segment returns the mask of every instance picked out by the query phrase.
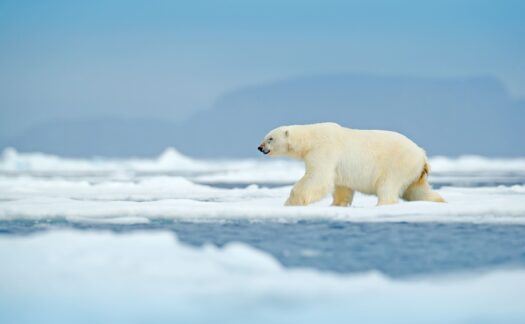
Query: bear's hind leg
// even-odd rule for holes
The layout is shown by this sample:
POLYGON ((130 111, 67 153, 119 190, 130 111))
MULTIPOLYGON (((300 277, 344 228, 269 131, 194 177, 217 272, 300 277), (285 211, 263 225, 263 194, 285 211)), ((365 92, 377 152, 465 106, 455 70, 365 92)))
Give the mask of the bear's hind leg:
POLYGON ((354 191, 350 188, 343 186, 335 186, 335 189, 333 193, 333 199, 332 206, 341 206, 345 207, 352 204, 354 191))
POLYGON ((430 186, 425 179, 416 182, 410 185, 407 189, 403 195, 403 199, 409 201, 425 201, 442 202, 446 201, 436 192, 432 190, 430 186))
POLYGON ((378 199, 378 201, 377 206, 393 204, 397 204, 399 201, 399 195, 400 189, 392 186, 384 186, 380 188, 379 188, 377 193, 378 199))

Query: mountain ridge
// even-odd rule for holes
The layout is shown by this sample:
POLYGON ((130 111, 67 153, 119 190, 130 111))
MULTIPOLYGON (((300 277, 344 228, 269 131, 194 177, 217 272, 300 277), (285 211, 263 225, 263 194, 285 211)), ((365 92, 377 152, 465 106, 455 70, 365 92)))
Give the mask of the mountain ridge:
POLYGON ((525 137, 520 121, 525 120, 525 101, 513 100, 499 81, 492 77, 437 78, 382 76, 356 74, 335 74, 298 77, 242 87, 218 97, 213 106, 209 109, 197 112, 184 121, 176 123, 152 119, 122 119, 100 118, 96 120, 70 121, 55 121, 37 126, 17 137, 6 141, 3 146, 13 146, 20 150, 41 151, 72 156, 95 155, 119 156, 130 155, 142 156, 156 154, 168 146, 175 147, 185 154, 201 157, 252 157, 257 155, 255 148, 262 137, 272 128, 280 125, 333 121, 348 127, 366 129, 387 129, 404 133, 427 150, 429 154, 452 155, 470 154, 512 156, 525 155, 525 148, 520 139, 525 137), (68 138, 61 144, 61 132, 68 138))

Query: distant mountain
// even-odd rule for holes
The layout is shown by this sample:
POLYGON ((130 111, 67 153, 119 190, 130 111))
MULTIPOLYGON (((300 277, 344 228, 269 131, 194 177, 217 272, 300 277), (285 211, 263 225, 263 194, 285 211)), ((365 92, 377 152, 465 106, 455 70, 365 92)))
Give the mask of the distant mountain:
POLYGON ((68 155, 149 155, 160 152, 165 146, 174 146, 188 155, 206 157, 257 156, 256 147, 268 130, 279 125, 334 121, 351 128, 381 129, 397 130, 412 138, 432 155, 440 154, 447 155, 474 154, 508 156, 525 156, 524 131, 525 102, 513 101, 499 82, 492 78, 441 78, 383 77, 364 75, 329 75, 298 78, 243 88, 222 96, 211 109, 196 114, 187 120, 177 124, 155 120, 107 120, 72 122, 58 122, 41 125, 6 143, 22 150, 35 150, 68 155))

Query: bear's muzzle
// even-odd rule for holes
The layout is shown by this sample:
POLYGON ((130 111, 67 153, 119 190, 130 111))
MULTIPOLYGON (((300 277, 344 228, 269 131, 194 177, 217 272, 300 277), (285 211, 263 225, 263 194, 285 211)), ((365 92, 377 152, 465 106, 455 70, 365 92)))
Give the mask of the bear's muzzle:
POLYGON ((270 151, 266 149, 263 145, 260 145, 258 148, 259 151, 266 155, 266 153, 267 155, 270 151))

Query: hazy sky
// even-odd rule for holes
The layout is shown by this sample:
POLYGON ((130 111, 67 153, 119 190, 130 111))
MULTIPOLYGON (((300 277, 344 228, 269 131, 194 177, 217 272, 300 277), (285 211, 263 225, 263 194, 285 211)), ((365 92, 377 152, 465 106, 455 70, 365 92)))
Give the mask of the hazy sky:
POLYGON ((210 107, 218 95, 241 86, 294 76, 331 73, 354 72, 395 75, 438 76, 464 76, 485 75, 499 78, 515 98, 525 98, 525 1, 463 1, 459 0, 417 1, 241 1, 41 1, 0 0, 0 136, 13 135, 39 122, 56 119, 73 119, 112 116, 160 118, 175 120, 183 118, 193 111, 210 107))

